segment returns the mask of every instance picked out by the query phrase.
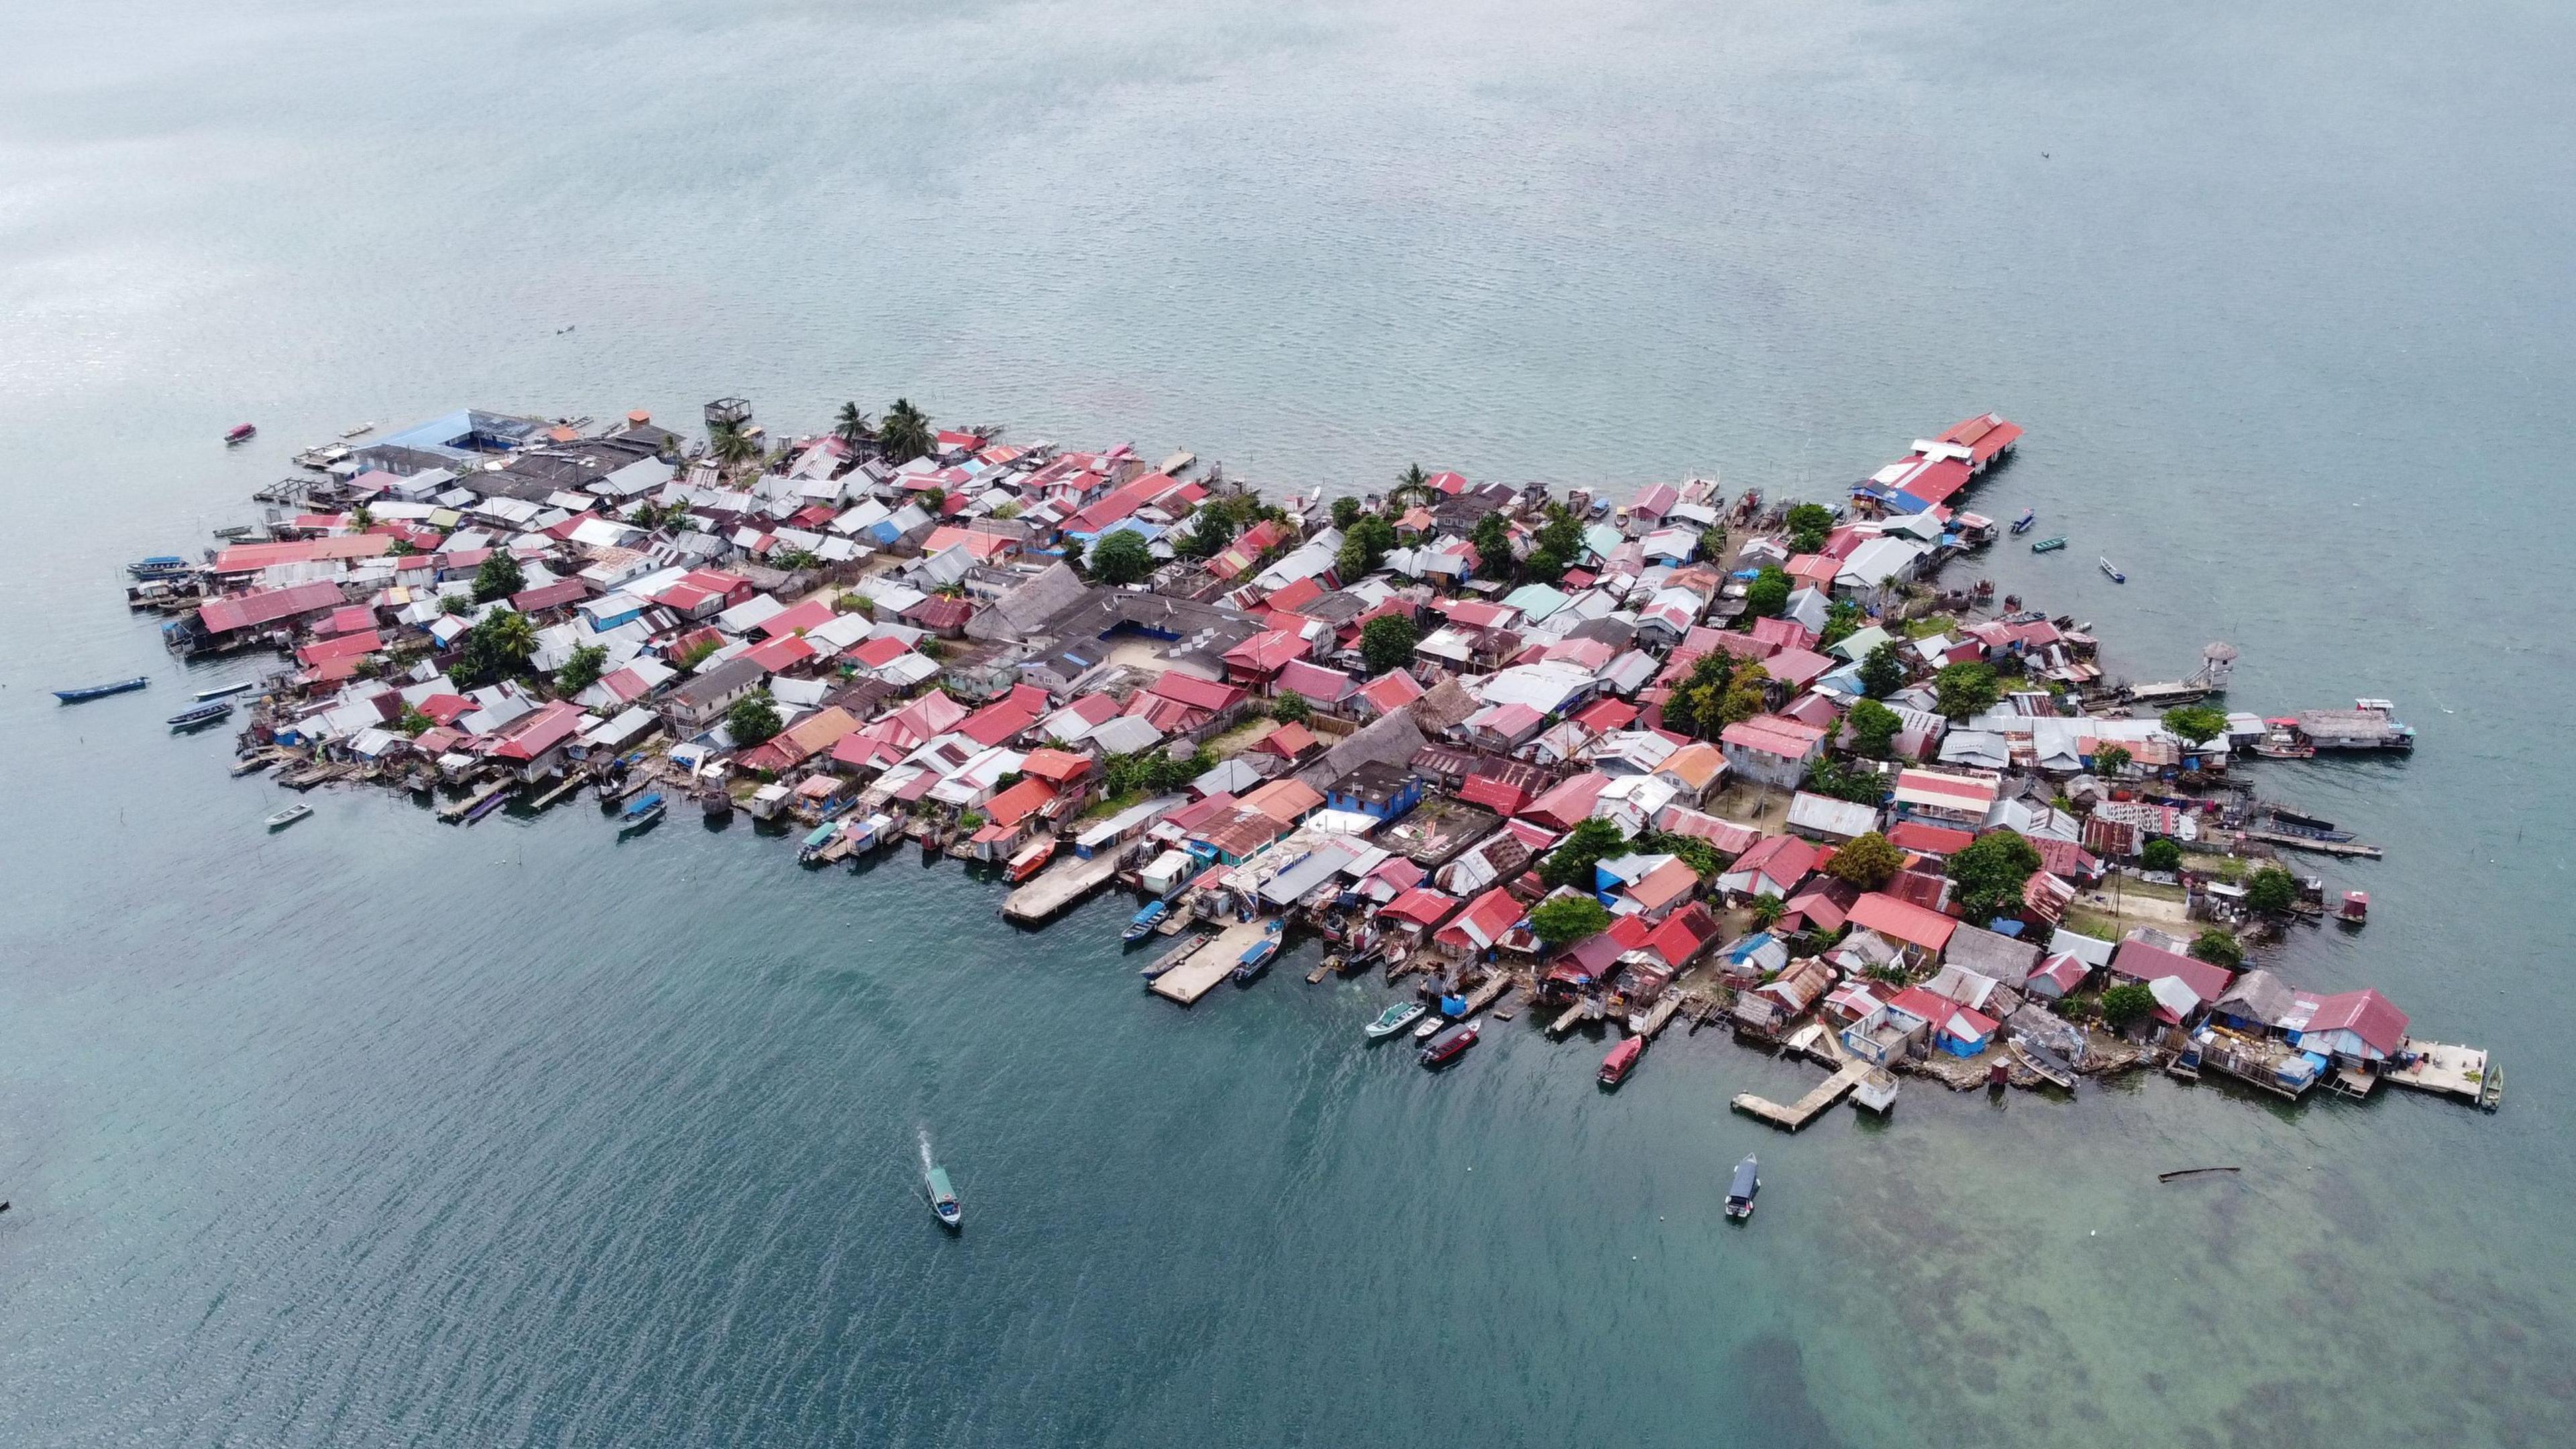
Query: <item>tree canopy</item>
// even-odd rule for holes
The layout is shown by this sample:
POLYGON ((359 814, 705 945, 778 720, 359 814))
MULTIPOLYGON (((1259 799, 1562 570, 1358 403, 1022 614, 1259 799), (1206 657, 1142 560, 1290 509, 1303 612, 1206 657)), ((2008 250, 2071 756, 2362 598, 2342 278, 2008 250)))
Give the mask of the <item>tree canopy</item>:
POLYGON ((936 438, 928 417, 906 399, 900 397, 886 409, 877 433, 880 447, 888 461, 899 464, 927 455, 935 448, 936 438))
POLYGON ((1745 597, 1747 620, 1779 616, 1785 608, 1792 589, 1790 579, 1784 570, 1775 565, 1765 565, 1748 585, 1745 597))
POLYGON ((765 693, 754 693, 737 700, 726 715, 727 729, 738 746, 748 748, 766 742, 779 732, 781 721, 773 702, 765 693))
POLYGON ((2105 780, 2116 779, 2130 763, 2133 757, 2128 748, 2115 744, 2105 744, 2097 748, 2094 758, 2094 774, 2105 780))
POLYGON ((567 696, 575 695, 595 684, 602 675, 607 657, 606 647, 595 644, 583 644, 574 648, 566 664, 556 675, 556 686, 560 694, 567 696))
POLYGON ((2155 1009, 2156 1000, 2151 990, 2143 983, 2129 982, 2114 986, 2104 992, 2100 999, 2100 1007, 2105 1021, 2115 1030, 2121 1030, 2146 1017, 2155 1009))
POLYGON ((1303 723, 1311 719, 1311 706, 1304 696, 1292 690, 1284 690, 1271 701, 1270 710, 1274 718, 1285 723, 1303 723))
POLYGON ((1899 643, 1891 639, 1874 647, 1860 662, 1857 673, 1865 695, 1872 700, 1883 700, 1904 686, 1908 674, 1899 643))
POLYGON ((1949 859, 1948 872, 1958 888, 1957 899, 1965 919, 1980 925, 1998 916, 2013 914, 2021 908, 2023 886, 2042 864, 2037 850, 2021 834, 2004 828, 1980 836, 1949 859))
POLYGON ((1577 825, 1562 842, 1541 861, 1538 872, 1541 881, 1552 889, 1567 886, 1588 891, 1595 885, 1594 869, 1600 859, 1626 851, 1629 841, 1615 823, 1601 818, 1588 818, 1577 825))
POLYGON ((1551 947, 1574 943, 1598 934, 1610 925, 1610 913, 1591 896, 1563 896, 1544 901, 1530 913, 1529 921, 1533 932, 1551 947))
POLYGON ((1964 661, 1946 666, 1935 675, 1936 708, 1944 716, 1954 720, 1967 718, 1990 708, 2002 697, 2002 683, 1992 666, 1982 661, 1964 661))
POLYGON ((1510 522, 1501 512, 1491 512, 1480 517, 1470 532, 1469 541, 1476 551, 1481 575, 1488 578, 1508 578, 1513 565, 1510 522))
POLYGON ((2188 955, 2233 972, 2240 968, 2244 959, 2243 945, 2235 934, 2222 928, 2212 927, 2202 931, 2190 945, 2188 955))
POLYGON ((1336 556, 1335 573, 1345 585, 1357 582, 1380 567, 1386 553, 1397 544, 1394 528, 1382 516, 1364 515, 1356 520, 1344 533, 1344 541, 1336 556))
POLYGON ((2245 901, 2248 909, 2273 914, 2286 913, 2297 902, 2299 889, 2297 879, 2287 870, 2276 865, 2265 865, 2255 870, 2247 882, 2245 901))
POLYGON ((1412 619, 1401 614, 1386 614, 1370 620, 1362 629, 1360 642, 1366 671, 1372 675, 1379 675, 1409 665, 1419 638, 1419 631, 1412 619))
POLYGON ((867 414, 853 401, 846 401, 837 413, 835 420, 835 433, 846 443, 855 445, 868 439, 873 434, 873 426, 867 414))
POLYGON ((480 603, 516 595, 526 587, 524 571, 516 557, 506 549, 494 549, 477 569, 473 585, 474 598, 480 603))
POLYGON ((1331 506, 1330 513, 1334 526, 1347 531, 1362 515, 1362 504, 1358 498, 1346 495, 1335 499, 1331 506))
POLYGON ((2178 843, 2166 837, 2156 837, 2146 842, 2141 851, 2141 865, 2148 870, 2162 872, 2177 871, 2182 863, 2182 852, 2178 843))
POLYGON ((2165 710, 2159 720, 2167 732, 2196 746, 2205 743, 2226 729, 2226 717, 2223 712, 2203 706, 2191 705, 2165 710))
POLYGON ((1790 534, 1789 543, 1793 553, 1803 554, 1819 552, 1836 520, 1833 511, 1824 505, 1803 501, 1787 511, 1785 522, 1790 534))
POLYGON ((1800 787, 1807 792, 1856 803, 1877 807, 1886 799, 1887 787, 1883 777, 1865 768, 1826 758, 1812 765, 1800 787))
POLYGON ((1091 551, 1088 567, 1091 578, 1105 584, 1122 585, 1141 581, 1153 572, 1155 562, 1144 536, 1131 529, 1119 528, 1099 538, 1091 551))
POLYGON ((1903 728, 1902 719, 1895 711, 1872 699, 1856 700, 1846 717, 1852 731, 1854 749, 1858 754, 1873 759, 1886 759, 1890 754, 1895 737, 1903 728))
POLYGON ((1865 891, 1879 889, 1903 867, 1907 855, 1878 831, 1871 831, 1854 838, 1836 850, 1825 869, 1836 878, 1865 891))
POLYGON ((457 671, 461 682, 481 684, 523 673, 536 650, 535 629, 526 616, 507 609, 495 609, 462 635, 462 658, 457 671))

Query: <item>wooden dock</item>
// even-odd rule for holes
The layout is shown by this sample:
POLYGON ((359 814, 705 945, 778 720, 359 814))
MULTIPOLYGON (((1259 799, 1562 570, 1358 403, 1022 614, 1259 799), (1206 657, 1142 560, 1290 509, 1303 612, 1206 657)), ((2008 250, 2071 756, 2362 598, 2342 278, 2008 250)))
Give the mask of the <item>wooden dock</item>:
POLYGON ((1466 996, 1460 1020, 1470 1019, 1492 1005, 1513 988, 1515 983, 1507 973, 1496 971, 1466 996))
POLYGON ((516 791, 519 787, 517 780, 505 779, 465 799, 441 806, 436 813, 439 820, 448 823, 471 820, 497 797, 516 791))
POLYGON ((1546 1032, 1551 1037, 1560 1036, 1574 1028, 1582 1020, 1588 1003, 1578 1000, 1547 1026, 1546 1032))
POLYGON ((1157 976, 1149 987, 1154 993, 1184 1005, 1192 1005, 1230 976, 1245 952, 1266 935, 1266 922, 1234 923, 1195 950, 1188 959, 1157 976))
POLYGON ((2265 842, 2275 847, 2343 858, 2380 859, 2383 855, 2382 847, 2367 843, 2326 841, 2289 833, 2253 828, 2239 832, 2245 839, 2265 842))
POLYGON ((1867 1062, 1854 1061, 1790 1105, 1784 1106, 1750 1093, 1737 1094, 1731 1101, 1732 1107, 1790 1132, 1798 1131, 1856 1087, 1873 1070, 1867 1062))
POLYGON ((1678 991, 1668 990, 1644 1016, 1641 1022, 1632 1019, 1633 1034, 1645 1037, 1650 1041, 1662 1031, 1680 1010, 1683 999, 1678 991))
POLYGON ((552 789, 547 792, 530 807, 533 812, 542 812, 567 796, 579 790, 584 782, 583 778, 577 774, 567 776, 552 789))
POLYGON ((1114 854, 1104 853, 1093 857, 1059 862, 1010 894, 1001 911, 1006 919, 1025 924, 1038 924, 1056 915, 1109 882, 1115 873, 1117 863, 1114 854))

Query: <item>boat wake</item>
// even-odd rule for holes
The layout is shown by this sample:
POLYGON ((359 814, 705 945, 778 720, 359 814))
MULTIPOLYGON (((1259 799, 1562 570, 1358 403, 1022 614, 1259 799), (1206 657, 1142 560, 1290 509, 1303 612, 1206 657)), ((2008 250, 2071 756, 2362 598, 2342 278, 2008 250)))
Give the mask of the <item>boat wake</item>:
POLYGON ((917 1128, 917 1147, 921 1174, 926 1178, 935 1165, 932 1143, 926 1125, 917 1128))

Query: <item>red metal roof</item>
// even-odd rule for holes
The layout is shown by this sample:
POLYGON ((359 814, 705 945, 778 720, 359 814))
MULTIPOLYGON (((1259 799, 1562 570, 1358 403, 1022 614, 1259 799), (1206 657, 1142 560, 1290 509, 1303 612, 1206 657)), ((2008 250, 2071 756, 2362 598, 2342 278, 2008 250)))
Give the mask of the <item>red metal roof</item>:
POLYGON ((578 602, 588 596, 589 588, 581 579, 573 578, 526 589, 511 597, 511 606, 520 613, 534 613, 545 609, 578 602))
POLYGON ((298 659, 309 665, 318 665, 333 659, 353 659, 381 648, 383 643, 377 630, 371 629, 319 640, 297 650, 298 659))
POLYGON ((1950 917, 1881 892, 1862 894, 1847 914, 1851 925, 1936 952, 1943 949, 1958 923, 1950 917))
POLYGON ((213 634, 266 624, 341 604, 344 595, 336 582, 318 581, 212 600, 198 610, 201 625, 213 634))
POLYGON ((1437 926, 1458 909, 1459 901, 1440 891, 1422 887, 1417 887, 1406 891, 1380 910, 1380 914, 1423 927, 1437 926))
POLYGON ((2314 1007, 2301 1035, 2332 1030, 2351 1030, 2370 1046, 2385 1055, 2395 1055, 2405 1039, 2410 1018, 2376 990, 2367 988, 2314 999, 2314 1007))
POLYGON ((789 634, 809 631, 831 621, 836 615, 832 607, 821 599, 809 599, 769 617, 755 626, 755 630, 765 637, 775 639, 789 634))
POLYGON ((1147 689, 1148 693, 1201 709, 1220 712, 1244 698, 1244 691, 1238 687, 1204 679, 1176 670, 1167 670, 1147 689))
POLYGON ((1524 913, 1521 902, 1504 888, 1497 886, 1485 892, 1437 934, 1436 939, 1444 944, 1480 950, 1490 947, 1517 923, 1524 913))
POLYGON ((815 657, 820 651, 801 637, 792 634, 770 639, 746 651, 741 657, 750 659, 766 672, 774 673, 815 657))
POLYGON ((498 759, 533 760, 571 737, 579 728, 585 713, 577 704, 555 700, 506 727, 499 741, 485 752, 498 759))
POLYGON ((2121 941, 2114 953, 2110 969, 2113 975, 2148 983, 2169 975, 2181 979, 2204 1003, 2217 1001, 2233 980, 2233 974, 2222 967, 2154 946, 2142 940, 2121 941))
POLYGON ((1031 777, 1023 779, 992 797, 983 812, 992 824, 1008 827, 1017 825, 1056 798, 1056 788, 1044 779, 1031 777))
POLYGON ((1944 859, 1973 843, 1975 836, 1969 831, 1943 827, 1907 820, 1890 827, 1885 833, 1887 839, 1901 849, 1944 859))

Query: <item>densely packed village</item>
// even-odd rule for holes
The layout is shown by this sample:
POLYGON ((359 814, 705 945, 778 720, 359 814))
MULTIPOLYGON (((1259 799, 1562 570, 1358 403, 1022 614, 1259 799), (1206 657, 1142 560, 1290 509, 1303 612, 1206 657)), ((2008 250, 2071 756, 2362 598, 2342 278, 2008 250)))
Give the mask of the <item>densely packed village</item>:
POLYGON ((1270 501, 1190 459, 1006 443, 997 428, 937 430, 910 403, 781 444, 726 398, 693 440, 634 413, 610 426, 463 411, 372 442, 318 448, 203 560, 147 559, 130 594, 189 660, 285 650, 294 662, 260 682, 236 768, 300 788, 352 777, 420 790, 452 821, 547 806, 588 786, 629 831, 677 810, 774 822, 819 867, 908 841, 1005 874, 1011 916, 1036 922, 1113 883, 1139 893, 1127 937, 1151 948, 1150 988, 1183 1003, 1260 974, 1287 939, 1324 938, 1324 973, 1378 971, 1413 990, 1369 1031, 1440 1034, 1425 1061, 1452 1061, 1488 1019, 1614 1045, 1599 1074, 1614 1086, 1667 1023, 1720 1027, 1832 1069, 1806 1101, 1736 1105, 1793 1129, 1845 1092, 1884 1110, 1903 1071, 1961 1086, 2075 1087, 2078 1076, 2147 1064, 2186 1077, 2214 1070, 2284 1097, 2400 1082, 2494 1106, 2502 1080, 2481 1052, 2413 1039, 2407 1014, 2375 990, 2305 991, 2246 961, 2268 938, 2330 914, 2358 925, 2367 902, 2282 865, 2280 850, 2375 855, 2329 824, 2255 798, 2249 760, 2413 745, 2385 700, 2270 719, 2216 709, 2234 651, 2215 644, 2188 679, 2131 687, 2106 675, 2087 627, 1939 575, 2007 530, 1959 506, 2022 431, 1990 413, 1953 426, 1828 501, 1783 506, 1695 479, 1613 499, 1408 470, 1377 493, 1270 501))

